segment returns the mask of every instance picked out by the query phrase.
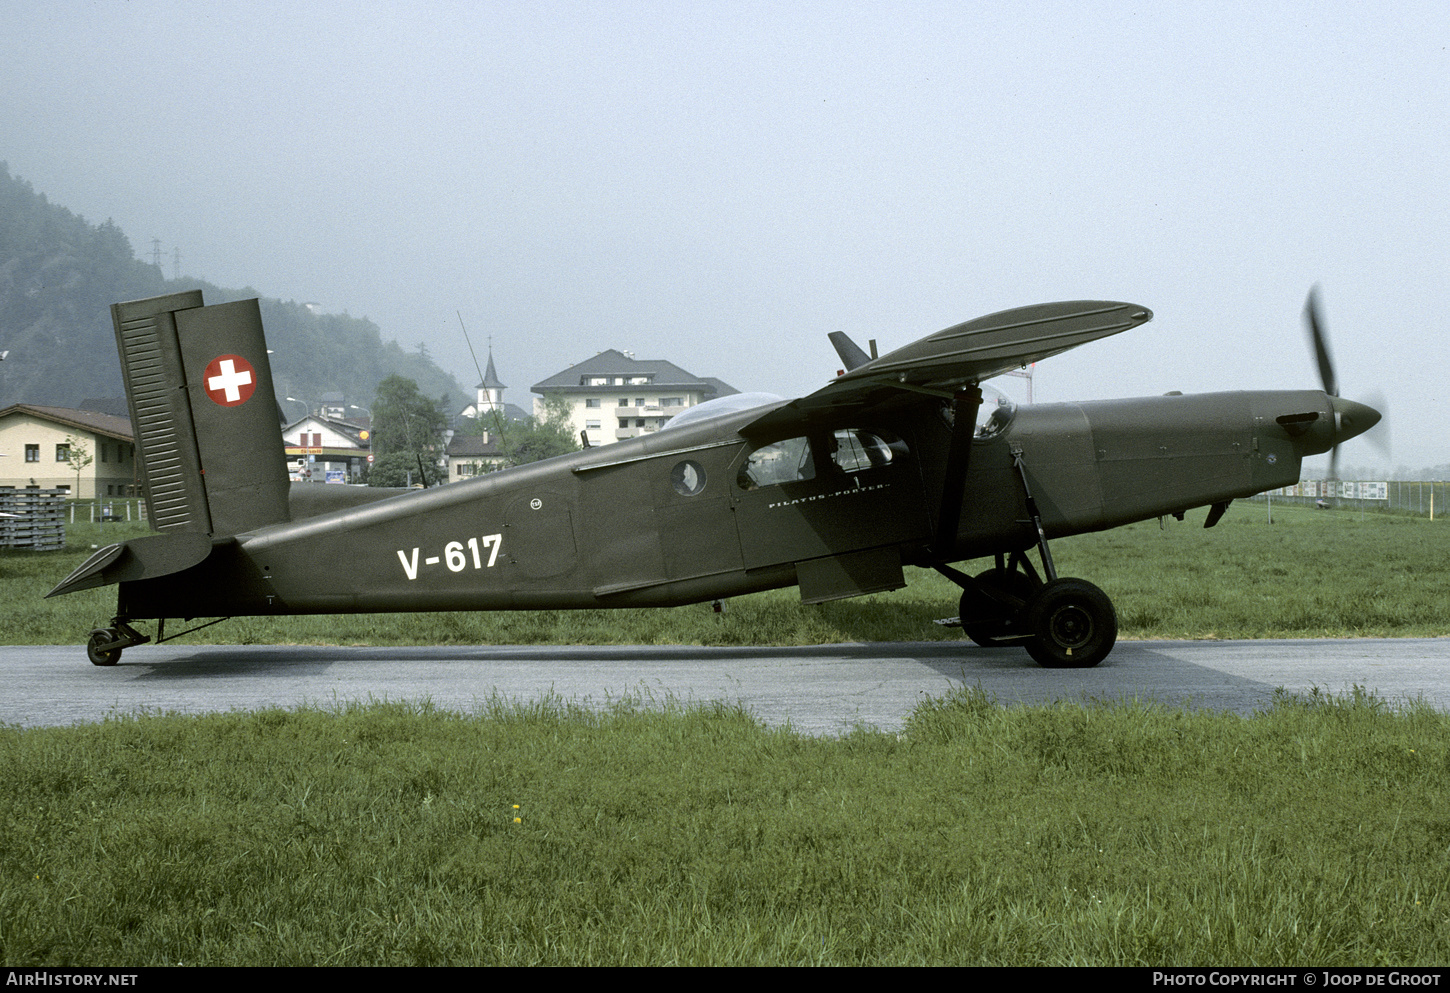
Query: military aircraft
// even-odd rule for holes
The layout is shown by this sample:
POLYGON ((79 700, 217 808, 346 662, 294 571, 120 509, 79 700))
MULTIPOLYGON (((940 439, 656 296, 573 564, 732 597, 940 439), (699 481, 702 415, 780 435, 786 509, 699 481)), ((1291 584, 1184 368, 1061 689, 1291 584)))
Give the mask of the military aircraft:
POLYGON ((209 306, 193 291, 114 305, 112 310, 151 519, 159 533, 110 545, 89 558, 47 595, 118 585, 116 617, 88 637, 88 656, 95 665, 114 665, 124 649, 153 640, 132 625, 155 619, 157 644, 165 639, 165 619, 362 612, 665 607, 796 585, 805 604, 902 588, 906 564, 934 568, 961 588, 959 615, 967 637, 982 647, 1022 646, 1043 667, 1088 667, 1103 661, 1117 640, 1117 618, 1109 597, 1088 581, 1057 576, 1048 541, 1208 506, 1207 528, 1217 523, 1232 500, 1298 482, 1302 458, 1330 451, 1378 422, 1378 411, 1338 396, 1318 320, 1310 321, 1326 389, 1181 395, 1016 407, 981 381, 1150 321, 1151 311, 1129 303, 1082 301, 1027 306, 963 323, 877 357, 838 333, 830 335, 846 369, 818 391, 792 401, 763 394, 734 394, 690 408, 655 433, 421 491, 290 485, 257 300, 209 306), (992 565, 972 576, 955 565, 985 556, 992 565))

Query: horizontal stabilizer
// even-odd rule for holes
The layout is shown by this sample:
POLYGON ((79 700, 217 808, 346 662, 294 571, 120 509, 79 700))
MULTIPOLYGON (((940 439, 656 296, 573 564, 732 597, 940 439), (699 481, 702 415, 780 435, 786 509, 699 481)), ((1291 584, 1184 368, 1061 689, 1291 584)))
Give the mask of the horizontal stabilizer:
POLYGON ((211 554, 215 542, 207 535, 189 531, 176 531, 132 539, 105 547, 91 556, 45 596, 50 597, 122 582, 156 578, 176 573, 200 563, 211 554))

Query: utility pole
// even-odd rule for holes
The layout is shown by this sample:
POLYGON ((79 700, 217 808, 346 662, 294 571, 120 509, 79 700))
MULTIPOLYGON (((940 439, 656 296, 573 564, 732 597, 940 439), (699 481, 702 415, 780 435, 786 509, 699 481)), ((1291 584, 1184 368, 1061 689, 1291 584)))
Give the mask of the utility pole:
POLYGON ((153 257, 152 264, 160 271, 162 271, 160 242, 160 238, 152 238, 153 248, 153 257))

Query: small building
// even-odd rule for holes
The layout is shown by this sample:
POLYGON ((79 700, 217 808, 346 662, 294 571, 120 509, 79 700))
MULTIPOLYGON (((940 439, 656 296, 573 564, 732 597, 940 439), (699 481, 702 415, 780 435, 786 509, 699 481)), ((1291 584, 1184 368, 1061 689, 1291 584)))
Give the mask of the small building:
MULTIPOLYGON (((719 379, 698 377, 665 360, 636 360, 633 355, 610 348, 533 386, 532 391, 545 397, 563 396, 570 405, 572 432, 576 438, 584 431, 593 447, 655 431, 685 409, 718 397, 739 392, 719 379)), ((535 400, 535 415, 540 416, 545 401, 535 400)))
POLYGON ((282 431, 290 478, 295 482, 353 482, 362 474, 371 453, 370 432, 370 418, 341 418, 317 414, 310 415, 284 426, 282 431))
POLYGON ((136 462, 133 430, 129 418, 90 410, 21 403, 0 410, 0 486, 64 490, 77 498, 141 496, 141 480, 136 462))
POLYGON ((500 467, 504 460, 498 449, 496 433, 486 432, 481 435, 464 435, 455 433, 449 440, 445 452, 448 482, 457 482, 492 471, 500 467))

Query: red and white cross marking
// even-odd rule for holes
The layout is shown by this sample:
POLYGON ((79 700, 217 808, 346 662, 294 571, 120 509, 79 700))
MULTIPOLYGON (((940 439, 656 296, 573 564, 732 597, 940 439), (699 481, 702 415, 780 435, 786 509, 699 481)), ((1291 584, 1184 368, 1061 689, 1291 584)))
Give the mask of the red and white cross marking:
POLYGON ((221 406, 236 406, 246 402, 252 395, 256 387, 256 374, 250 363, 240 356, 228 354, 215 358, 205 368, 203 378, 207 396, 221 406))

